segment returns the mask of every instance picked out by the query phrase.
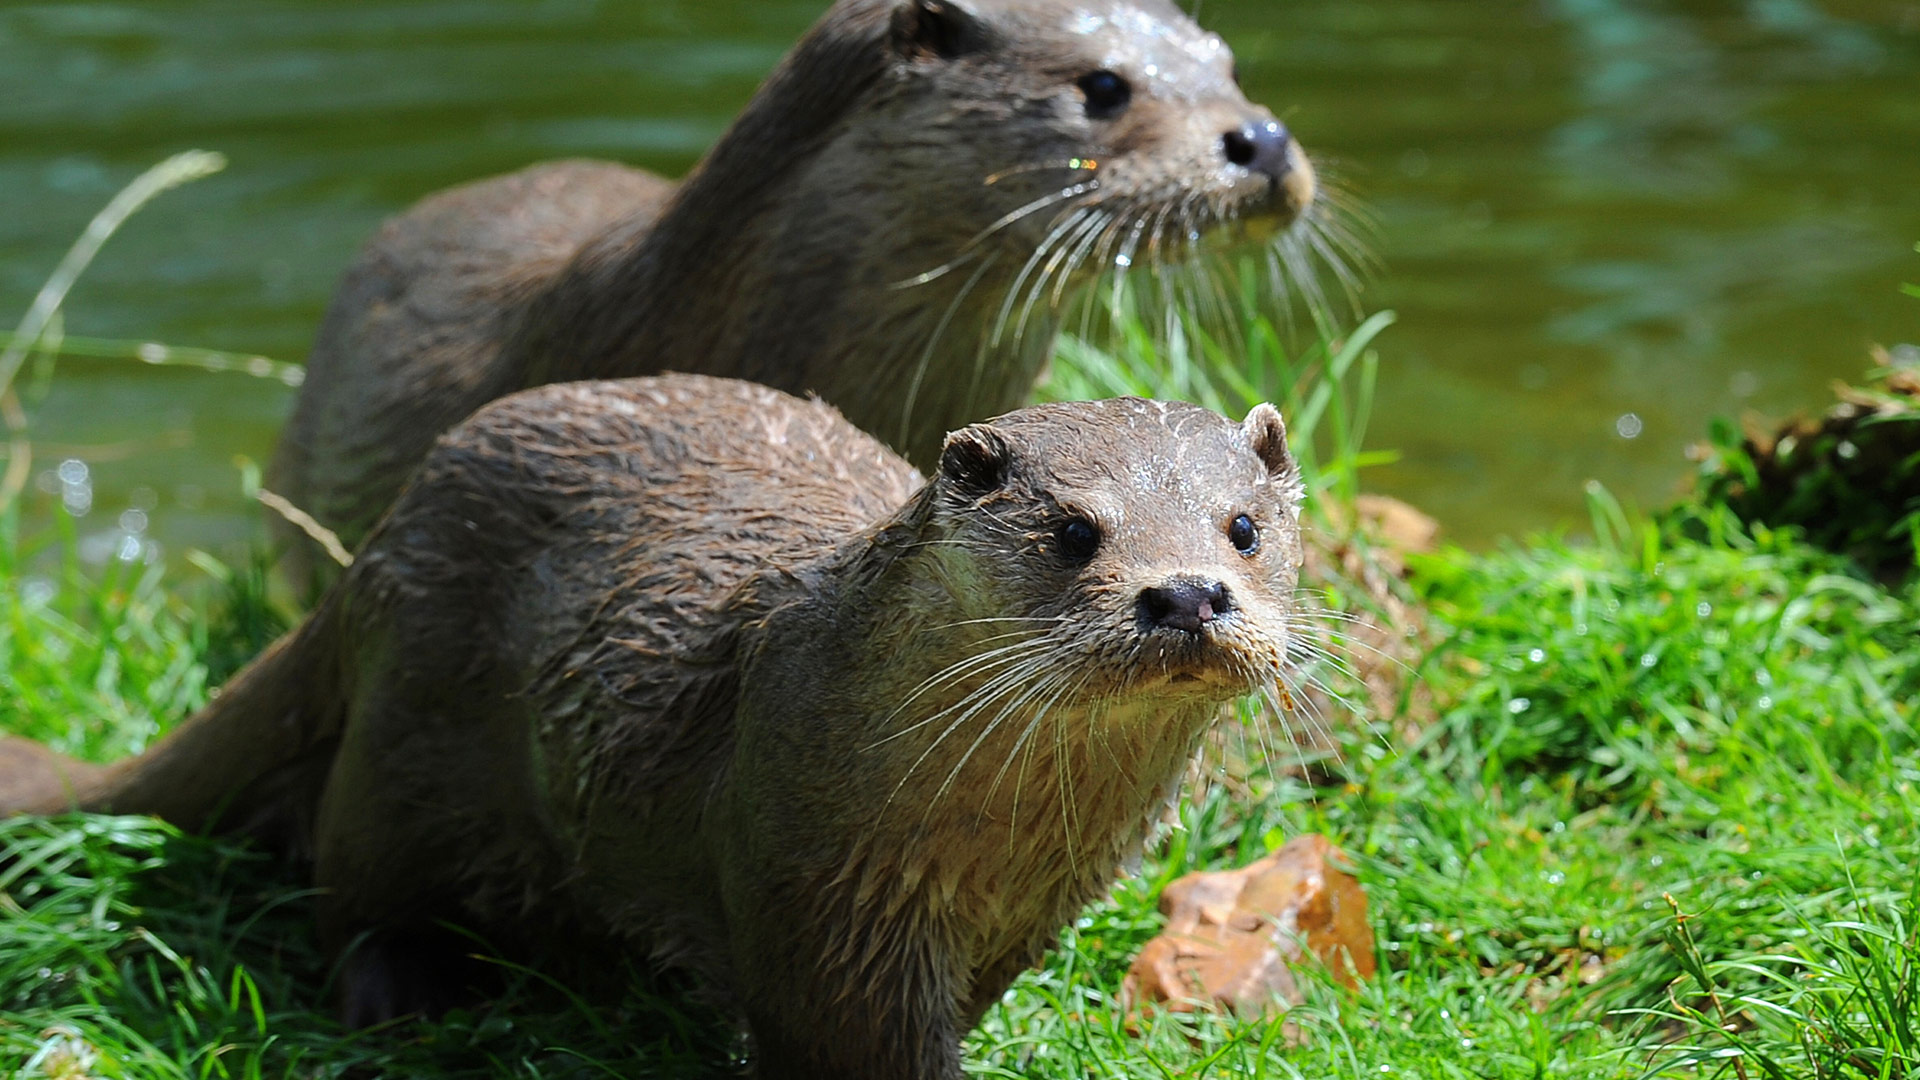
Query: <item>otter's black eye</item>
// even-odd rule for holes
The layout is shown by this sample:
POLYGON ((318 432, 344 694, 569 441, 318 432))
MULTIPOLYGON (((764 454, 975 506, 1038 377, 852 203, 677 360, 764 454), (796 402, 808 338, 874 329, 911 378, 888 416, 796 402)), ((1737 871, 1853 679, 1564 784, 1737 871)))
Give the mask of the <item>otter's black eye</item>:
POLYGON ((1092 557, 1099 547, 1101 537, 1098 529, 1093 523, 1082 517, 1073 517, 1059 527, 1057 536, 1061 551, 1069 560, 1084 561, 1092 557))
POLYGON ((1125 78, 1111 71, 1102 69, 1079 78, 1077 84, 1084 94, 1086 111, 1089 116, 1098 119, 1110 118, 1125 110, 1131 99, 1131 86, 1125 78))
POLYGON ((1245 514, 1236 517, 1229 525, 1228 536, 1234 547, 1243 554, 1250 555, 1258 550, 1260 539, 1258 530, 1252 520, 1245 514))

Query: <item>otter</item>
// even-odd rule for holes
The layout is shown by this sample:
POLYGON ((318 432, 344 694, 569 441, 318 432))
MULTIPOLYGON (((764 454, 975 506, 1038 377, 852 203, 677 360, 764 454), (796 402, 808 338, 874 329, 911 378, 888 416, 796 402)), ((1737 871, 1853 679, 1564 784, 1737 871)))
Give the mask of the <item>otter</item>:
POLYGON ((503 398, 447 434, 311 618, 235 678, 206 709, 132 762, 99 768, 64 760, 26 742, 0 743, 0 810, 154 812, 186 827, 249 830, 311 860, 324 942, 348 953, 339 980, 346 1017, 363 1023, 434 1006, 451 963, 423 957, 424 927, 442 918, 520 942, 565 925, 699 975, 746 1018, 762 1078, 959 1080, 958 1041, 1142 844, 1224 702, 1290 675, 1302 486, 1277 411, 1263 404, 1239 424, 1197 406, 1132 399, 1033 406, 950 434, 931 480, 823 404, 738 381, 668 376, 543 387, 503 398))
MULTIPOLYGON (((385 225, 348 271, 315 338, 303 386, 269 472, 268 485, 355 547, 439 434, 488 400, 537 384, 679 371, 745 378, 791 392, 818 394, 922 468, 933 466, 946 431, 1023 404, 1049 356, 1062 311, 1102 271, 1182 261, 1221 232, 1309 241, 1315 224, 1316 174, 1286 127, 1239 91, 1232 52, 1167 0, 839 0, 779 65, 729 130, 679 186, 637 169, 582 160, 551 163, 434 195, 385 225)), ((287 569, 295 582, 330 576, 298 533, 275 521, 289 545, 287 569)))

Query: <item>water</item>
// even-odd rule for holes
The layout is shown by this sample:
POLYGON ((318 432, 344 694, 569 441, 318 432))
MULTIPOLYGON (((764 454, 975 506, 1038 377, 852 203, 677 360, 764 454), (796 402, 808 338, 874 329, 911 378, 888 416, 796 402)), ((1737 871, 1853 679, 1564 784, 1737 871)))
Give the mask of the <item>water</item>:
MULTIPOLYGON (((1402 316, 1381 341, 1382 390, 1370 442, 1405 454, 1369 482, 1438 513, 1454 538, 1469 542, 1579 519, 1587 478, 1646 505, 1670 495, 1709 416, 1818 406, 1829 380, 1863 371, 1869 342, 1920 339, 1920 305, 1895 293, 1920 270, 1920 3, 1888 0, 1477 0, 1205 0, 1201 19, 1235 45, 1249 94, 1270 104, 1378 215, 1384 271, 1364 300, 1402 316)), ((579 0, 152 0, 0 5, 0 313, 20 312, 73 237, 116 188, 168 153, 195 146, 226 152, 229 171, 160 199, 114 239, 69 301, 66 331, 301 358, 335 278, 379 219, 431 190, 545 158, 588 154, 683 173, 824 4, 738 0, 626 3, 579 0)), ((35 407, 37 500, 59 505, 62 461, 85 462, 92 494, 83 528, 110 538, 135 509, 144 535, 169 548, 231 545, 257 528, 257 510, 239 497, 242 460, 264 461, 291 394, 271 381, 117 362, 65 360, 35 407)))

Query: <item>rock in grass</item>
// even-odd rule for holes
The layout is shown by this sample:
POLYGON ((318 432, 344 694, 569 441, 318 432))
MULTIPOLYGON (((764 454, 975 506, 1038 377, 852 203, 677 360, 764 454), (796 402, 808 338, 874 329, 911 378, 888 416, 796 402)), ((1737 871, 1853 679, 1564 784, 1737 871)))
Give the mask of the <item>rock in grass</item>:
POLYGON ((1221 1007, 1246 1017, 1284 1010, 1304 998, 1297 970, 1305 963, 1324 963, 1335 981, 1350 987, 1374 974, 1377 962, 1367 916, 1367 898, 1358 881, 1335 863, 1342 857, 1327 837, 1318 834, 1298 837, 1273 853, 1237 870, 1189 873, 1167 887, 1159 902, 1169 926, 1139 952, 1122 986, 1122 999, 1129 1010, 1187 1012, 1221 1007))

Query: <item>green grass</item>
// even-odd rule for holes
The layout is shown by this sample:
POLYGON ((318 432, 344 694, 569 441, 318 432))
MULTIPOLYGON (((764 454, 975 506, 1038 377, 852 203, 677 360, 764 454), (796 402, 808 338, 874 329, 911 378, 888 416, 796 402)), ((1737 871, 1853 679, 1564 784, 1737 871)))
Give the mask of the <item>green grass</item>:
MULTIPOLYGON (((1392 749, 1358 726, 1345 731, 1335 777, 1316 789, 1250 755, 1251 801, 1222 784, 1192 795, 1141 871, 1086 914, 1042 970, 1027 975, 968 1043, 976 1074, 1007 1077, 1640 1076, 1645 1073, 1856 1078, 1909 1075, 1920 1049, 1910 1017, 1919 987, 1920 746, 1913 735, 1920 678, 1920 592, 1891 593, 1788 534, 1749 535, 1708 509, 1682 522, 1626 524, 1606 543, 1576 545, 1548 538, 1481 556, 1453 550, 1421 561, 1415 579, 1440 638, 1421 670, 1434 712, 1420 740, 1392 749), (1157 891, 1180 872, 1240 863, 1303 831, 1327 831, 1351 854, 1371 898, 1384 971, 1356 996, 1322 985, 1290 1023, 1203 1019, 1128 1034, 1111 1001, 1133 951, 1155 932, 1157 891)), ((93 1054, 92 1075, 303 1076, 373 1068, 392 1075, 693 1075, 728 1055, 726 1032, 638 977, 627 1001, 580 1003, 528 976, 492 1007, 403 1031, 347 1035, 325 1016, 326 967, 311 951, 304 893, 257 854, 136 819, 75 818, 0 823, 0 1070, 93 1054)), ((84 753, 116 753, 205 693, 209 643, 252 594, 208 577, 189 589, 228 613, 214 618, 164 594, 153 574, 116 570, 99 580, 76 571, 0 598, 7 685, 33 687, 38 705, 8 713, 6 727, 60 737, 84 753)))
MULTIPOLYGON (((1451 550, 1416 560, 1409 588, 1429 614, 1431 649, 1410 676, 1426 689, 1407 716, 1343 718, 1335 757, 1303 776, 1263 717, 1244 710, 1226 762, 1236 780, 1190 793, 1138 872, 1082 915, 1041 969, 1026 974, 968 1041, 968 1069, 978 1077, 1574 1077, 1729 1076, 1891 1080, 1920 1070, 1920 894, 1919 585, 1887 586, 1792 534, 1744 526, 1713 504, 1638 521, 1595 490, 1591 542, 1536 537, 1483 555, 1451 550), (1162 1018, 1130 1033, 1113 1000, 1132 953, 1158 930, 1155 897, 1179 873, 1240 864, 1308 830, 1328 833, 1347 851, 1368 893, 1383 969, 1356 993, 1320 981, 1286 1019, 1162 1018)), ((580 998, 531 971, 508 970, 509 989, 488 1005, 424 1025, 342 1032, 326 1012, 329 971, 312 944, 309 893, 260 853, 139 819, 80 816, 0 822, 0 1077, 725 1076, 739 1049, 724 1023, 641 971, 618 1000, 580 998)), ((258 559, 233 569, 201 554, 185 566, 81 565, 69 518, 33 493, 0 513, 0 726, 94 758, 122 755, 179 719, 285 623, 267 601, 258 559)), ((1358 491, 1379 319, 1295 357, 1258 321, 1227 349, 1197 334, 1185 348, 1126 331, 1105 349, 1068 342, 1047 394, 1174 393, 1233 411, 1263 397, 1282 403, 1322 504, 1358 491)))

